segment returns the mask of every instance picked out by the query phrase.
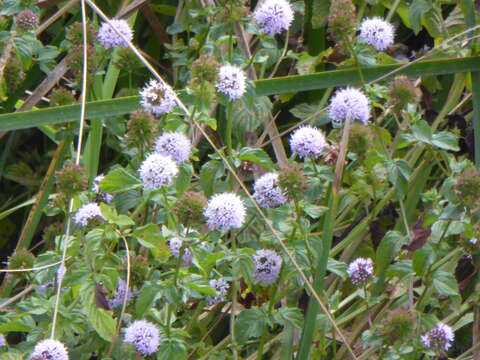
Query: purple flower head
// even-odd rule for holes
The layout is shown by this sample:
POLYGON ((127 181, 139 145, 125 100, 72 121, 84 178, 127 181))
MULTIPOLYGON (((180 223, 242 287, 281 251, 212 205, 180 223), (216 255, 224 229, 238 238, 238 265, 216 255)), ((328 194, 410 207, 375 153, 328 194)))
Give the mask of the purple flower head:
POLYGON ((246 77, 243 71, 239 67, 232 65, 228 64, 221 67, 218 75, 219 79, 216 85, 217 90, 222 93, 228 96, 230 100, 234 100, 242 97, 246 90, 246 77))
POLYGON ((240 197, 233 193, 224 193, 220 194, 217 194, 211 197, 204 211, 204 214, 207 219, 207 224, 210 229, 217 229, 228 230, 231 228, 237 229, 241 227, 245 219, 246 211, 243 202, 240 197))
POLYGON ((378 17, 373 17, 375 18, 365 19, 360 26, 360 37, 368 44, 373 46, 376 50, 381 51, 385 50, 393 44, 394 38, 394 28, 390 23, 385 21, 378 17))
POLYGON ((258 179, 257 179, 254 185, 254 192, 253 197, 262 207, 266 207, 273 208, 280 206, 286 203, 287 197, 284 191, 280 187, 278 181, 278 174, 274 173, 267 173, 258 179))
POLYGON ((130 344, 134 345, 136 349, 140 354, 144 356, 148 356, 156 352, 159 346, 160 338, 160 332, 157 326, 150 322, 143 320, 134 321, 126 330, 125 333, 124 342, 130 344))
POLYGON ((102 193, 100 190, 100 182, 106 177, 102 174, 94 178, 91 191, 100 195, 100 200, 104 202, 109 203, 113 200, 113 195, 108 193, 102 193))
POLYGON ((8 346, 7 340, 6 339, 4 335, 2 334, 0 334, 0 347, 4 347, 8 346))
POLYGON ((64 345, 60 342, 52 339, 48 339, 37 343, 29 359, 33 359, 38 360, 36 359, 55 360, 68 360, 69 358, 67 350, 64 345))
MULTIPOLYGON (((128 47, 127 42, 123 40, 108 23, 104 22, 101 26, 98 32, 97 36, 98 40, 106 49, 111 48, 117 46, 124 48, 128 47)), ((132 41, 133 37, 133 32, 129 25, 125 20, 113 19, 110 21, 116 30, 122 34, 128 41, 132 41)))
POLYGON ((140 165, 139 173, 140 177, 144 184, 145 189, 150 190, 155 190, 160 188, 163 186, 169 186, 172 180, 178 172, 178 168, 176 164, 169 156, 165 156, 157 153, 153 153, 147 157, 147 159, 140 165))
MULTIPOLYGON (((110 309, 113 309, 118 306, 123 304, 124 298, 127 291, 127 282, 120 278, 118 282, 117 290, 113 299, 109 299, 108 301, 110 309)), ((129 290, 127 294, 127 303, 133 299, 134 295, 134 294, 129 290)))
POLYGON ((294 18, 294 13, 289 2, 285 0, 265 0, 260 4, 258 5, 253 15, 255 22, 261 27, 261 31, 268 35, 273 35, 281 33, 289 28, 294 18))
POLYGON ((422 336, 421 337, 423 344, 426 348, 430 348, 436 351, 447 351, 451 346, 454 339, 454 333, 451 327, 441 322, 437 324, 437 327, 431 330, 422 336))
MULTIPOLYGON (((180 250, 183 244, 183 240, 177 237, 172 237, 174 238, 169 239, 167 243, 169 247, 171 253, 173 257, 177 259, 180 255, 180 250)), ((185 248, 182 257, 182 265, 184 266, 188 266, 192 263, 191 254, 191 253, 189 249, 185 248)))
POLYGON ((219 293, 218 296, 214 296, 208 295, 206 297, 207 305, 211 306, 218 303, 223 302, 226 300, 226 296, 230 285, 229 284, 225 279, 221 278, 219 279, 213 279, 209 281, 209 286, 213 289, 217 291, 219 293))
POLYGON ((255 265, 255 280, 264 284, 269 285, 275 282, 279 275, 281 269, 282 263, 282 259, 275 251, 267 249, 262 249, 257 251, 253 257, 255 265))
POLYGON ((321 131, 314 127, 308 126, 302 126, 295 131, 292 135, 290 139, 290 145, 292 152, 296 153, 300 158, 313 157, 317 156, 327 147, 327 143, 325 137, 321 131))
POLYGON ((358 258, 350 263, 348 267, 347 272, 351 279, 352 284, 359 285, 363 283, 373 277, 373 273, 374 269, 372 260, 369 258, 358 258))
POLYGON ((75 223, 83 227, 88 225, 89 222, 94 219, 99 219, 105 221, 106 219, 102 214, 99 205, 95 203, 89 203, 84 205, 79 209, 75 215, 74 220, 75 223))
POLYGON ((349 117, 351 121, 355 120, 359 120, 366 126, 370 117, 369 99, 359 90, 352 88, 345 88, 337 91, 331 100, 330 105, 329 116, 336 125, 340 125, 349 117))
POLYGON ((177 164, 181 164, 183 162, 188 160, 190 156, 191 148, 191 143, 189 139, 183 133, 177 132, 166 132, 157 138, 154 148, 155 152, 166 156, 170 156, 177 164))
POLYGON ((169 85, 159 82, 155 80, 150 80, 149 84, 143 88, 140 93, 141 99, 141 106, 154 114, 159 115, 170 113, 176 105, 176 98, 175 93, 169 85))

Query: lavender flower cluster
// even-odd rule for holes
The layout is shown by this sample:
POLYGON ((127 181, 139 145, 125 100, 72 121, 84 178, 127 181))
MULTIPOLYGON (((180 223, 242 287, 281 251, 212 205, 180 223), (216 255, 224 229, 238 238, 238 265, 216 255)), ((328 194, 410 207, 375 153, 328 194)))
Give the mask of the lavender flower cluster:
MULTIPOLYGON (((171 253, 174 258, 178 259, 180 255, 180 250, 183 244, 183 240, 178 237, 174 237, 169 239, 167 243, 171 253)), ((183 252, 182 259, 182 266, 189 266, 192 262, 191 253, 189 249, 185 248, 183 252)))
POLYGON ((181 164, 189 159, 191 151, 191 143, 189 139, 182 133, 178 132, 167 132, 158 137, 155 143, 154 150, 155 152, 165 156, 170 156, 177 164, 181 164))
POLYGON ((141 165, 139 169, 139 175, 144 184, 145 189, 150 190, 156 190, 164 186, 169 186, 178 172, 178 168, 175 162, 169 156, 165 156, 157 153, 153 153, 147 157, 147 158, 141 165))
POLYGON ((440 322, 436 327, 420 337, 423 343, 426 348, 430 348, 436 351, 448 351, 452 344, 454 340, 454 333, 451 327, 445 324, 440 322))
POLYGON ((229 283, 224 279, 222 278, 218 278, 220 279, 213 279, 209 281, 209 285, 210 287, 218 292, 218 295, 216 296, 207 295, 206 299, 207 305, 211 306, 212 305, 225 301, 228 291, 229 287, 229 283))
POLYGON ((234 100, 238 99, 242 97, 246 90, 246 77, 244 72, 238 67, 233 65, 228 64, 221 67, 218 75, 219 79, 216 85, 217 90, 222 93, 228 96, 230 100, 234 100))
POLYGON ((156 325, 150 322, 143 320, 137 320, 132 323, 125 331, 125 335, 124 340, 125 343, 134 345, 136 349, 141 355, 145 356, 149 356, 157 351, 160 343, 160 331, 156 325))
POLYGON ((329 116, 336 125, 341 125, 348 118, 352 121, 357 120, 361 121, 366 126, 370 117, 370 107, 368 98, 359 90, 352 88, 345 88, 347 89, 338 90, 331 100, 330 105, 329 116))
POLYGON ((262 284, 267 285, 273 284, 277 279, 279 275, 281 269, 282 263, 282 258, 273 250, 266 249, 262 249, 257 251, 253 257, 255 268, 255 274, 254 276, 256 281, 262 284))
POLYGON ((97 219, 105 221, 106 219, 101 212, 99 205, 95 203, 87 203, 80 208, 77 212, 74 218, 74 222, 78 225, 83 227, 87 226, 90 221, 97 219))
POLYGON ((314 127, 308 126, 302 126, 295 131, 292 135, 290 139, 290 146, 293 153, 297 154, 300 158, 315 157, 319 155, 327 147, 327 143, 325 137, 321 131, 314 127))
POLYGON ((112 299, 109 299, 108 302, 110 309, 113 309, 123 304, 124 298, 125 298, 125 294, 127 293, 127 299, 127 303, 133 299, 134 295, 130 290, 128 290, 128 294, 127 291, 127 285, 126 281, 120 278, 118 281, 118 284, 117 289, 115 295, 112 299))
POLYGON ((256 201, 263 207, 274 208, 282 205, 286 203, 287 197, 284 191, 280 187, 278 181, 278 173, 268 173, 257 179, 254 185, 254 192, 253 196, 256 201))
POLYGON ((68 360, 69 356, 66 347, 61 342, 51 339, 47 339, 37 343, 29 359, 30 360, 46 359, 51 360, 68 360))
POLYGON ((207 224, 210 229, 220 229, 226 231, 232 228, 237 229, 243 225, 245 219, 246 211, 243 202, 239 196, 233 193, 215 194, 209 201, 204 211, 204 214, 207 220, 207 224))
MULTIPOLYGON (((98 40, 106 49, 111 48, 117 46, 124 48, 128 47, 128 43, 112 28, 109 23, 105 22, 101 25, 97 35, 98 40)), ((124 36, 128 41, 132 41, 133 37, 133 32, 129 25, 125 20, 117 19, 111 19, 110 22, 116 30, 124 36)))
POLYGON ((159 115, 170 113, 176 105, 176 97, 175 93, 170 86, 161 82, 154 80, 150 80, 149 84, 142 89, 140 93, 141 99, 141 106, 154 114, 159 115))
POLYGON ((263 32, 268 35, 272 35, 279 34, 288 29, 293 21, 294 13, 289 2, 286 0, 266 0, 259 4, 253 14, 253 16, 255 21, 260 27, 263 32))
POLYGON ((358 258, 350 263, 348 267, 347 272, 350 277, 352 284, 357 286, 362 284, 373 277, 374 268, 373 267, 373 261, 369 258, 358 258))
POLYGON ((378 17, 373 17, 375 18, 365 19, 360 26, 360 36, 367 44, 372 45, 375 49, 379 51, 383 51, 393 44, 394 38, 394 29, 392 25, 388 22, 378 17))

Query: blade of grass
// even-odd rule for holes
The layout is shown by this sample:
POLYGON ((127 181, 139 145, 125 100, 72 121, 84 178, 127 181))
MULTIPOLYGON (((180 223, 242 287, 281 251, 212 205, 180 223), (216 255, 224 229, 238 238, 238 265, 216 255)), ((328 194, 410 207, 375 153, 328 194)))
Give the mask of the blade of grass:
MULTIPOLYGON (((360 82, 357 69, 331 71, 307 75, 301 75, 256 81, 256 95, 271 95, 299 91, 304 91, 357 84, 360 82)), ((77 121, 80 111, 80 105, 64 106, 30 111, 19 114, 14 113, 0 115, 0 131, 23 129, 49 124, 56 124, 77 121)), ((475 72, 480 70, 480 56, 452 59, 431 60, 419 62, 396 73, 414 77, 456 73, 475 72)), ((102 118, 108 116, 118 116, 126 114, 139 108, 139 96, 131 96, 107 100, 94 101, 87 103, 87 118, 102 118)), ((361 69, 366 82, 387 74, 403 65, 382 65, 361 69)))

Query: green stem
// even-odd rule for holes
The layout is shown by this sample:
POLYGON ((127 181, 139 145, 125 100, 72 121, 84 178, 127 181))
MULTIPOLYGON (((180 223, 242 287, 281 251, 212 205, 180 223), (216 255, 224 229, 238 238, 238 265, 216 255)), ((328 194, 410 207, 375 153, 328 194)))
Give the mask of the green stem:
POLYGON ((227 151, 228 155, 232 156, 232 142, 233 122, 233 104, 231 101, 227 104, 226 109, 226 118, 227 122, 226 127, 226 139, 227 151))
POLYGON ((289 29, 286 33, 285 41, 282 53, 275 65, 273 70, 269 77, 269 78, 273 78, 275 75, 282 61, 285 57, 286 53, 288 49, 289 29))
POLYGON ((396 10, 400 4, 401 0, 395 0, 395 2, 389 10, 388 14, 387 15, 386 20, 387 22, 391 21, 391 19, 395 13, 396 10))
MULTIPOLYGON (((234 360, 237 360, 238 358, 237 346, 235 338, 235 315, 237 304, 237 280, 236 267, 235 262, 232 267, 232 304, 230 316, 230 324, 231 342, 233 357, 234 360)), ((234 233, 232 233, 231 246, 232 251, 236 257, 236 237, 234 233)))
MULTIPOLYGON (((323 293, 323 288, 327 265, 332 245, 333 233, 338 205, 340 197, 340 192, 343 170, 348 146, 351 118, 347 117, 340 146, 340 150, 336 165, 333 183, 329 191, 329 195, 328 210, 324 217, 322 247, 318 261, 313 287, 317 293, 323 293)), ((303 332, 297 357, 298 360, 308 360, 316 323, 317 314, 319 309, 319 305, 317 301, 310 299, 308 307, 303 332)))

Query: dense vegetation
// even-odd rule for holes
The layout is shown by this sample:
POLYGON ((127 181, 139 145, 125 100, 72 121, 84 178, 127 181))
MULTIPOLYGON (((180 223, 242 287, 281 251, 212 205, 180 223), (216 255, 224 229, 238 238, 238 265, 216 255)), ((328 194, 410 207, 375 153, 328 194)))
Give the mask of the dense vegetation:
POLYGON ((179 359, 480 359, 480 231, 479 220, 480 170, 480 61, 477 38, 478 5, 472 0, 326 0, 320 1, 246 0, 3 0, 0 4, 0 241, 3 265, 0 287, 0 360, 179 359))

